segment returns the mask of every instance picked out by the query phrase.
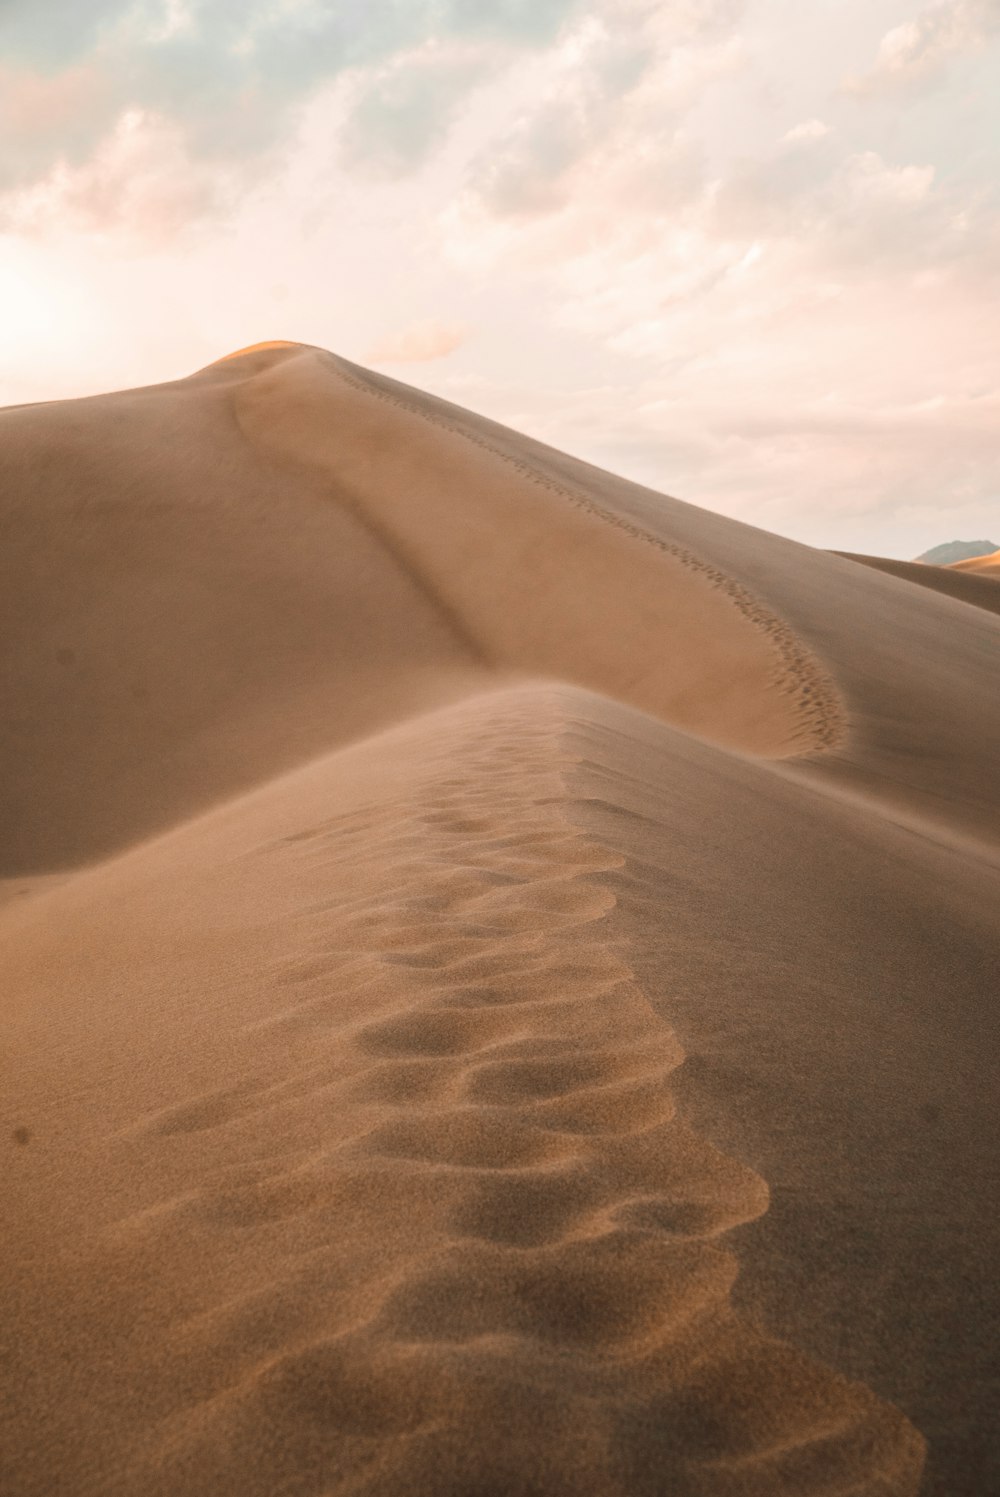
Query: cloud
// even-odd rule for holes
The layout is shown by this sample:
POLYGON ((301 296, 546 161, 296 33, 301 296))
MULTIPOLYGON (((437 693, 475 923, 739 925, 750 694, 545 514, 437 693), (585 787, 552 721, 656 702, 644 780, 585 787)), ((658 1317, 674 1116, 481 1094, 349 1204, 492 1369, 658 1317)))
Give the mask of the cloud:
POLYGON ((47 173, 56 161, 81 160, 95 147, 114 111, 114 91, 105 75, 89 64, 81 62, 51 76, 0 65, 0 191, 36 182, 47 173))
POLYGON ((761 89, 757 58, 731 31, 679 39, 658 18, 633 34, 647 49, 643 67, 628 90, 604 90, 599 65, 611 22, 601 13, 605 34, 567 33, 545 64, 543 102, 522 104, 504 137, 477 158, 464 196, 443 217, 445 244, 456 265, 485 283, 514 281, 545 297, 540 323, 566 332, 588 367, 614 373, 597 391, 518 389, 506 405, 478 401, 492 416, 526 424, 539 437, 659 488, 822 544, 888 545, 875 537, 937 501, 973 515, 995 501, 999 372, 990 334, 1000 293, 1000 211, 988 186, 955 173, 937 138, 858 126, 858 112, 824 87, 797 88, 789 129, 774 130, 775 105, 768 99, 745 134, 750 92, 761 89), (726 154, 702 153, 693 122, 738 99, 725 128, 726 154))
POLYGON ((463 99, 474 85, 486 76, 490 63, 490 53, 484 48, 432 46, 404 56, 367 76, 343 125, 340 140, 340 157, 348 167, 362 168, 386 177, 400 176, 420 166, 443 139, 463 99))
POLYGON ((593 157, 619 126, 628 109, 628 101, 653 60, 654 50, 644 26, 615 25, 612 18, 592 15, 550 58, 538 83, 541 102, 533 101, 518 113, 506 131, 493 139, 470 166, 469 193, 487 212, 501 217, 545 213, 563 202, 573 186, 574 169, 585 161, 593 165, 593 157))
POLYGON ((809 152, 780 150, 769 157, 734 162, 726 176, 716 181, 704 201, 701 229, 713 242, 730 241, 734 248, 749 241, 794 246, 803 267, 810 264, 823 279, 860 280, 876 278, 892 268, 899 274, 913 274, 967 253, 970 226, 947 191, 937 192, 934 163, 892 163, 873 151, 854 152, 842 157, 835 152, 830 136, 816 137, 809 152))
POLYGON ((561 47, 550 52, 535 87, 536 98, 518 110, 505 133, 493 138, 470 165, 463 210, 469 218, 524 219, 552 214, 586 200, 600 204, 603 214, 619 199, 656 198, 665 209, 690 190, 695 154, 678 132, 685 114, 713 79, 737 70, 743 60, 738 38, 726 29, 740 7, 717 0, 688 0, 667 8, 635 0, 608 0, 593 7, 581 25, 565 34, 561 47))
POLYGON ((0 202, 0 226, 21 235, 40 233, 57 221, 64 230, 122 232, 136 246, 168 239, 223 205, 225 178, 191 163, 181 134, 169 120, 137 110, 126 111, 83 163, 73 167, 61 162, 44 180, 0 202))
MULTIPOLYGON (((655 176, 672 154, 669 145, 685 71, 702 59, 702 41, 727 37, 744 0, 678 0, 668 8, 643 0, 283 0, 59 0, 41 9, 30 0, 8 0, 0 8, 0 145, 0 224, 40 232, 65 208, 80 223, 103 201, 116 208, 104 227, 123 226, 142 193, 129 190, 115 206, 113 193, 96 191, 137 119, 165 158, 190 162, 191 192, 169 191, 170 211, 139 213, 141 223, 183 226, 180 208, 185 200, 194 218, 222 211, 279 167, 307 103, 335 83, 345 106, 337 122, 333 153, 351 171, 391 181, 421 168, 441 145, 475 90, 509 73, 523 56, 543 61, 534 103, 516 109, 507 129, 495 130, 471 170, 469 192, 494 214, 544 213, 576 188, 580 166, 603 148, 633 160, 632 179, 655 176), (666 88, 660 101, 646 95, 640 111, 630 108, 654 61, 667 57, 666 88)), ((148 155, 143 169, 150 184, 168 175, 148 155)))
MULTIPOLYGON (((304 105, 321 87, 345 78, 358 80, 359 94, 343 140, 345 158, 361 168, 401 173, 417 165, 441 138, 464 92, 481 76, 485 48, 494 48, 493 65, 507 65, 519 50, 546 47, 583 0, 349 0, 71 0, 7 0, 0 8, 0 122, 7 148, 0 148, 0 195, 57 193, 59 180, 112 147, 124 117, 156 119, 191 162, 194 176, 207 171, 240 176, 245 186, 273 166, 304 105), (452 55, 456 43, 466 47, 465 57, 452 55)), ((23 202, 0 201, 0 222, 25 218, 23 202)), ((191 196, 203 209, 230 196, 224 182, 219 192, 191 196)))
POLYGON ((77 61, 94 47, 102 32, 125 14, 130 7, 129 0, 47 0, 44 6, 25 0, 7 0, 0 10, 0 55, 16 63, 52 69, 77 61))
POLYGON ((1000 0, 935 0, 911 19, 893 28, 882 37, 873 67, 864 75, 846 80, 847 91, 863 95, 925 82, 939 74, 950 56, 980 46, 1000 30, 1000 0))
POLYGON ((782 143, 794 145, 811 143, 824 138, 831 133, 831 127, 823 121, 817 118, 811 118, 796 125, 787 131, 782 137, 782 143))
POLYGON ((467 329, 461 325, 431 321, 426 321, 409 326, 377 343, 367 354, 374 363, 397 362, 427 362, 443 358, 454 351, 466 341, 467 329))
POLYGON ((445 32, 457 36, 477 37, 538 45, 551 41, 569 15, 579 7, 574 0, 491 0, 487 5, 481 0, 447 0, 439 8, 445 32))
POLYGON ((574 99, 563 98, 545 105, 511 137, 497 148, 484 152, 474 172, 476 195, 488 211, 500 217, 544 212, 561 204, 568 194, 572 169, 586 156, 598 132, 601 109, 590 101, 578 97, 574 99))

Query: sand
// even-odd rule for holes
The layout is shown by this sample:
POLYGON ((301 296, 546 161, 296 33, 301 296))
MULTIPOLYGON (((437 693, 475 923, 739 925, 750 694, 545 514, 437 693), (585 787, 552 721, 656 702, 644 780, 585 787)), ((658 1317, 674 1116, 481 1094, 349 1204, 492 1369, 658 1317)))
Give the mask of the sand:
POLYGON ((800 546, 628 484, 461 410, 310 348, 262 344, 167 386, 3 413, 5 677, 2 951, 5 1177, 0 1488, 11 1497, 427 1493, 738 1497, 987 1493, 999 1489, 996 1034, 1000 619, 974 592, 995 583, 947 568, 964 593, 800 546))
POLYGON ((847 553, 836 553, 846 558, 878 569, 891 575, 996 613, 1000 613, 1000 590, 992 585, 994 579, 988 570, 979 569, 969 570, 962 564, 934 565, 847 553))
POLYGON ((954 569, 966 573, 980 573, 991 578, 1000 578, 1000 551, 996 551, 983 556, 969 559, 952 564, 954 569))

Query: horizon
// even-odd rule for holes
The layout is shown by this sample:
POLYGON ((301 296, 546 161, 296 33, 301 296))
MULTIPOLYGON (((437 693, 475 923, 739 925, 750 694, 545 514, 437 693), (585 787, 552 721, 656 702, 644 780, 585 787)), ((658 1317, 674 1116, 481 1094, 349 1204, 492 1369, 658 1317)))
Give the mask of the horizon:
POLYGON ((424 4, 317 7, 108 0, 68 9, 62 26, 20 1, 0 17, 5 151, 0 159, 1 404, 61 399, 174 379, 271 335, 322 347, 441 396, 658 491, 815 546, 910 559, 943 542, 1000 533, 1000 196, 1000 12, 993 0, 820 2, 805 14, 788 0, 691 0, 669 7, 628 0, 424 4))

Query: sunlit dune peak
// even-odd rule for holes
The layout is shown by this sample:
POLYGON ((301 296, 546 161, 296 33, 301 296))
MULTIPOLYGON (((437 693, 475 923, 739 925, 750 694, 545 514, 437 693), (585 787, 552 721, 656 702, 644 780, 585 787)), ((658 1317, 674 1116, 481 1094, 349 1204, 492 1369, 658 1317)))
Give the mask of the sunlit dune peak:
POLYGON ((287 340, 265 340, 241 348, 219 358, 213 363, 222 363, 256 353, 276 349, 301 347, 301 345, 293 341, 287 340))
POLYGON ((959 560, 951 564, 952 570, 974 573, 991 577, 1000 577, 1000 548, 989 553, 959 560))

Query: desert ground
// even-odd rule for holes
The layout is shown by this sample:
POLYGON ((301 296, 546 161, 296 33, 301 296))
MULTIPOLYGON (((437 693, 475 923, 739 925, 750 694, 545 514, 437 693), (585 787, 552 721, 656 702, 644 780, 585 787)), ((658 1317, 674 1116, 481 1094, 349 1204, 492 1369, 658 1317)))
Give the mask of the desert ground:
POLYGON ((817 551, 636 486, 456 407, 303 344, 262 344, 168 385, 0 412, 4 685, 0 985, 3 996, 0 1488, 7 1497, 981 1497, 1000 1492, 998 978, 1000 974, 1000 593, 996 557, 947 569, 817 551))

